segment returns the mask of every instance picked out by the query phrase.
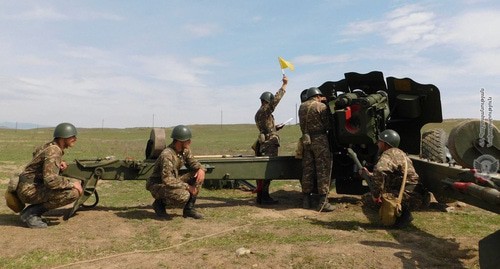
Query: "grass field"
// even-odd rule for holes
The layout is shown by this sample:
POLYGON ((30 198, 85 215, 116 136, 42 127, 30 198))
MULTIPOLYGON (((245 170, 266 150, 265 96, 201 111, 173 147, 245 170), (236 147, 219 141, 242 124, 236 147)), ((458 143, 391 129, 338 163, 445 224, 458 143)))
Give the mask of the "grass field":
MULTIPOLYGON (((440 268, 478 268, 477 241, 499 229, 500 216, 471 206, 459 207, 451 213, 434 209, 415 213, 415 223, 405 230, 386 230, 370 222, 377 214, 360 208, 359 197, 330 194, 337 210, 327 214, 301 209, 299 181, 272 181, 272 195, 280 200, 280 205, 270 208, 255 207, 253 194, 239 190, 202 190, 199 200, 199 209, 207 218, 200 221, 182 219, 182 209, 168 209, 174 218, 167 222, 155 219, 151 206, 152 199, 141 181, 101 181, 99 185, 100 203, 95 209, 82 211, 68 221, 62 221, 63 209, 52 211, 47 217, 51 226, 44 230, 33 230, 22 227, 19 216, 8 209, 3 202, 0 206, 0 248, 4 250, 0 256, 0 268, 52 268, 56 267, 75 268, 188 268, 440 268), (250 253, 238 256, 234 251, 241 247, 251 249, 250 253)), ((112 156, 144 160, 144 150, 150 134, 150 128, 131 128, 127 129, 80 129, 77 144, 66 152, 65 160, 112 156)), ((231 154, 252 155, 251 145, 257 136, 255 125, 194 125, 192 149, 196 155, 231 154)), ((52 129, 35 129, 31 130, 0 130, 0 191, 4 194, 9 178, 19 172, 30 159, 33 149, 51 139, 52 129)), ((281 143, 280 155, 293 155, 300 132, 299 126, 291 125, 280 131, 281 143)), ((460 120, 451 120, 439 125, 434 124, 425 128, 439 127, 448 131, 460 120)))

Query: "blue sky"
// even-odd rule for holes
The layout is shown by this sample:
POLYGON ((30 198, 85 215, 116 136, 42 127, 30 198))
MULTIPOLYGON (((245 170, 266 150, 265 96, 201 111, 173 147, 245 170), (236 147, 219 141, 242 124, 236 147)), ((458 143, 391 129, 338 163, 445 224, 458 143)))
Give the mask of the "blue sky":
POLYGON ((50 126, 67 121, 79 127, 132 127, 171 126, 179 124, 218 124, 251 123, 259 104, 258 98, 263 91, 276 91, 281 85, 281 71, 277 58, 281 56, 295 65, 295 71, 285 70, 289 80, 288 90, 275 112, 276 122, 282 122, 295 115, 300 93, 303 89, 342 79, 345 72, 366 73, 375 70, 382 71, 385 76, 409 77, 420 83, 436 85, 441 91, 444 118, 480 118, 480 89, 484 88, 485 98, 492 97, 492 119, 499 120, 500 110, 500 2, 479 0, 419 1, 358 1, 354 0, 306 1, 101 1, 10 1, 0 0, 0 122, 27 122, 50 126))

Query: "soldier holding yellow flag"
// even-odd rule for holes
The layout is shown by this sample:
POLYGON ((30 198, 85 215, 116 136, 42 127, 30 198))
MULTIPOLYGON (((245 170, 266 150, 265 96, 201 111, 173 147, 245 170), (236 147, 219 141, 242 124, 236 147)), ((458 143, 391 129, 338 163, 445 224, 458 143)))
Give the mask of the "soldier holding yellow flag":
MULTIPOLYGON (((254 148, 256 156, 278 156, 278 149, 280 145, 278 132, 284 125, 275 125, 273 113, 278 104, 285 93, 288 81, 287 77, 283 75, 282 85, 278 91, 274 95, 270 92, 267 91, 261 94, 260 98, 261 102, 261 105, 255 115, 255 121, 256 125, 259 130, 259 136, 256 147, 254 148)), ((275 204, 279 202, 271 198, 269 194, 269 187, 272 180, 257 180, 257 204, 275 204)))
MULTIPOLYGON (((275 109, 286 92, 286 88, 288 83, 288 79, 285 75, 283 69, 286 68, 293 70, 293 65, 279 57, 279 61, 283 74, 282 85, 275 95, 268 91, 262 93, 260 97, 261 105, 255 115, 255 122, 259 132, 259 137, 253 148, 255 152, 256 156, 278 156, 278 150, 280 145, 278 132, 285 124, 275 125, 273 113, 275 109)), ((269 187, 272 180, 257 180, 257 187, 256 191, 257 195, 256 204, 275 204, 279 202, 270 197, 269 192, 269 187)))

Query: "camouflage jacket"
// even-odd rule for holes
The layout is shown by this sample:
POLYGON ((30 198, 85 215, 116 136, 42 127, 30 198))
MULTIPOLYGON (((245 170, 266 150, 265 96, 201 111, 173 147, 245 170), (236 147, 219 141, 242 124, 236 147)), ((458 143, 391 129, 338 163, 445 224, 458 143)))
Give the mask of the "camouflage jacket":
POLYGON ((324 103, 311 99, 306 101, 301 104, 298 112, 301 130, 303 134, 308 134, 312 135, 321 134, 326 134, 326 131, 331 128, 329 111, 327 106, 324 103))
POLYGON ((414 168, 411 160, 403 151, 398 148, 390 148, 382 153, 374 169, 372 178, 373 184, 372 195, 375 197, 379 197, 382 192, 384 193, 389 192, 398 197, 403 178, 405 165, 405 158, 407 162, 407 175, 406 184, 408 185, 417 184, 419 181, 419 177, 414 168))
POLYGON ((64 152, 53 140, 36 149, 33 153, 33 159, 26 167, 19 177, 20 179, 20 183, 29 183, 42 184, 51 189, 70 189, 74 186, 70 178, 64 177, 59 175, 60 171, 60 167, 64 153, 64 152))
POLYGON ((184 166, 191 171, 196 171, 199 169, 204 169, 201 163, 196 160, 190 150, 186 149, 181 153, 177 154, 174 149, 174 145, 171 144, 165 148, 155 162, 152 174, 148 180, 148 185, 156 183, 157 184, 163 182, 168 188, 175 189, 179 188, 184 189, 188 189, 188 184, 183 181, 179 174, 179 170, 184 166))
POLYGON ((271 103, 266 103, 262 105, 258 110, 255 115, 255 121, 256 125, 259 130, 259 133, 262 133, 266 135, 266 139, 270 139, 268 135, 273 135, 278 136, 277 131, 275 125, 274 117, 272 113, 273 113, 275 109, 284 95, 286 91, 281 87, 276 93, 271 103))

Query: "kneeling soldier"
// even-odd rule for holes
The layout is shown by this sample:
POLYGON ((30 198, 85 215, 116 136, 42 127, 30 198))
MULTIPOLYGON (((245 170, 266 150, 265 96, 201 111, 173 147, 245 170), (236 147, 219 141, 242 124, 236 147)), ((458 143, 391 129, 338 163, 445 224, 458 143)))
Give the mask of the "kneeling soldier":
POLYGON ((192 137, 190 129, 186 126, 182 125, 178 125, 173 129, 171 137, 174 141, 164 149, 156 161, 153 172, 146 184, 146 189, 150 191, 154 199, 153 208, 157 216, 161 218, 170 218, 166 211, 166 205, 177 205, 184 204, 183 217, 190 217, 196 219, 200 219, 204 217, 195 210, 194 206, 196 201, 196 198, 205 178, 205 170, 201 164, 195 159, 190 150, 191 138, 192 137), (179 175, 179 170, 184 166, 188 167, 189 172, 183 175, 179 175))
POLYGON ((83 193, 81 181, 77 179, 60 176, 59 173, 67 168, 67 164, 62 159, 65 149, 73 146, 77 140, 76 136, 77 132, 75 126, 70 123, 61 123, 54 130, 53 140, 36 149, 33 155, 33 159, 19 176, 19 182, 16 191, 16 193, 21 202, 31 204, 21 211, 21 219, 29 228, 47 228, 47 223, 40 217, 47 211, 53 209, 75 202, 83 193))

